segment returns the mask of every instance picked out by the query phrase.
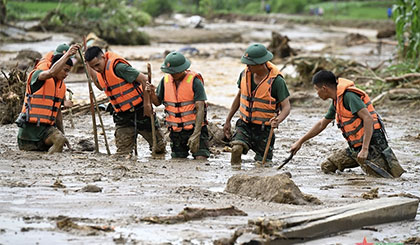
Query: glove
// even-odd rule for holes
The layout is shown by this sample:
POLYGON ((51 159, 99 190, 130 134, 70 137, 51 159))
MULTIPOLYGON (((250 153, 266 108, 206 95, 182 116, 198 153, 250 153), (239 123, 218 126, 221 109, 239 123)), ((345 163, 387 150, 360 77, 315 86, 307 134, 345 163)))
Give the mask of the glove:
POLYGON ((200 132, 196 133, 194 133, 190 136, 188 140, 187 145, 192 153, 196 153, 199 149, 200 141, 200 132))

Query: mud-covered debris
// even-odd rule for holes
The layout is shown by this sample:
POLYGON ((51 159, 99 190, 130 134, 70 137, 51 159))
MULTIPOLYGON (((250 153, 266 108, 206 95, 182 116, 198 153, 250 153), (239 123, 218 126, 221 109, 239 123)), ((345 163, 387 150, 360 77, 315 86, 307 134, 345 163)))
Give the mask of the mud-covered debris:
POLYGON ((72 221, 71 218, 67 217, 61 219, 56 222, 57 228, 67 231, 75 230, 90 231, 98 231, 111 232, 115 231, 114 227, 105 225, 104 226, 84 225, 79 225, 72 221))
POLYGON ((379 39, 383 38, 387 38, 395 36, 396 32, 395 25, 390 25, 389 27, 382 29, 378 30, 378 32, 376 36, 379 39))
POLYGON ((247 216, 247 213, 240 210, 233 206, 225 208, 214 209, 198 208, 193 208, 187 207, 181 212, 174 216, 154 216, 141 218, 140 220, 152 223, 163 224, 172 224, 186 222, 192 220, 197 220, 202 219, 207 217, 230 216, 247 216))
POLYGON ((394 88, 389 91, 388 94, 390 100, 420 100, 420 89, 416 88, 394 88))
POLYGON ((293 181, 292 181, 287 174, 283 173, 272 176, 263 177, 259 176, 235 175, 229 179, 225 191, 227 192, 255 198, 265 201, 280 203, 300 205, 313 204, 321 204, 321 202, 318 198, 308 195, 303 194, 293 181))
POLYGON ((21 110, 25 94, 26 82, 27 76, 26 71, 19 69, 15 67, 6 75, 2 70, 2 75, 0 75, 0 124, 8 124, 13 123, 16 119, 21 110))
POLYGON ((207 126, 209 134, 209 146, 218 146, 222 147, 226 146, 229 142, 225 137, 223 130, 223 128, 219 123, 209 122, 207 126))
POLYGON ((242 229, 238 229, 233 233, 231 238, 222 238, 214 241, 213 244, 216 245, 234 245, 236 241, 244 232, 242 229))
POLYGON ((281 58, 283 58, 296 55, 296 51, 291 48, 288 43, 289 43, 290 39, 286 36, 281 35, 281 34, 276 32, 272 32, 272 39, 268 47, 268 51, 269 50, 273 53, 274 57, 281 58))
POLYGON ((412 245, 416 244, 420 244, 420 237, 411 237, 407 239, 402 243, 405 244, 414 244, 412 245))
POLYGON ((361 34, 357 33, 350 33, 344 37, 344 44, 347 46, 352 46, 361 45, 365 43, 369 42, 369 38, 361 34))
POLYGON ((66 187, 62 182, 60 179, 57 179, 51 187, 56 188, 66 188, 66 187))
POLYGON ((91 139, 81 139, 77 144, 76 148, 81 151, 86 151, 93 152, 95 150, 95 146, 91 139))
POLYGON ((102 188, 99 187, 95 185, 88 185, 84 187, 81 189, 77 191, 82 192, 90 192, 95 193, 102 192, 102 188))
POLYGON ((378 193, 378 188, 375 188, 367 192, 363 193, 362 193, 361 197, 364 199, 370 200, 371 199, 379 198, 378 193))
POLYGON ((420 197, 409 193, 398 193, 400 194, 396 194, 388 195, 388 197, 403 197, 412 198, 420 200, 420 197))

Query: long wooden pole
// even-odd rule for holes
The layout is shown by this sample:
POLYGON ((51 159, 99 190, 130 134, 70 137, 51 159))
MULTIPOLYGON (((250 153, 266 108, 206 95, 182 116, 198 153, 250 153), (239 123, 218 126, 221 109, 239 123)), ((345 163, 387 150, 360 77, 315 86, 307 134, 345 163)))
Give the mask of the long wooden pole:
POLYGON ((271 128, 267 142, 265 149, 263 158, 262 163, 262 165, 264 165, 266 161, 268 153, 268 152, 271 142, 274 131, 274 129, 272 126, 271 128))
MULTIPOLYGON (((155 156, 156 152, 157 141, 156 138, 155 122, 154 115, 153 107, 153 103, 151 102, 152 111, 151 114, 151 119, 152 137, 152 156, 155 156)), ((147 64, 148 76, 148 81, 151 85, 152 83, 152 78, 151 80, 152 75, 151 70, 151 64, 149 63, 147 64)))
POLYGON ((90 78, 85 61, 80 49, 78 50, 81 58, 81 60, 84 66, 85 72, 86 75, 88 80, 88 84, 91 102, 91 106, 92 120, 94 125, 95 143, 95 149, 98 154, 99 151, 96 124, 95 112, 94 110, 92 101, 94 102, 98 115, 104 136, 104 137, 107 153, 109 155, 111 154, 110 151, 107 139, 106 133, 103 122, 100 112, 99 106, 93 91, 91 78, 90 78))

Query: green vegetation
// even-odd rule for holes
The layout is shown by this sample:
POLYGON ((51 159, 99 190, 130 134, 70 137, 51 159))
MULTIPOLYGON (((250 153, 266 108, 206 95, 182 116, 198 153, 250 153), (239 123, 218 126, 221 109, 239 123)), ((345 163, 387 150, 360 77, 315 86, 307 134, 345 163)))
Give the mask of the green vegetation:
POLYGON ((394 13, 394 18, 396 25, 396 34, 399 45, 401 57, 404 58, 404 62, 395 69, 404 69, 413 72, 420 71, 419 65, 420 61, 420 0, 398 0, 396 6, 395 4, 393 9, 394 13))

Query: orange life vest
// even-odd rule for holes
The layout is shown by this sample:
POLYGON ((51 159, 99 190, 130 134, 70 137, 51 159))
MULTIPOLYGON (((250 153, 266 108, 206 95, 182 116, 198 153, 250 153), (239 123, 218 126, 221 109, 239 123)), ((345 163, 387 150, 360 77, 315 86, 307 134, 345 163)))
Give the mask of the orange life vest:
POLYGON ((110 52, 105 52, 106 62, 106 66, 105 70, 103 74, 97 73, 98 81, 113 106, 115 111, 118 112, 127 111, 142 103, 143 99, 143 93, 139 83, 135 81, 131 83, 124 80, 124 79, 117 76, 114 71, 115 66, 119 63, 124 63, 130 65, 125 59, 118 55, 114 53, 110 52))
MULTIPOLYGON (((186 75, 177 87, 173 79, 172 75, 166 74, 164 78, 164 99, 163 103, 165 106, 165 114, 166 112, 165 122, 168 127, 172 129, 172 131, 178 132, 182 130, 190 130, 194 128, 196 117, 196 111, 194 98, 193 83, 195 76, 204 84, 203 77, 199 74, 189 70, 188 69, 186 75)), ((206 104, 205 107, 205 112, 203 125, 207 124, 206 123, 206 104)))
POLYGON ((41 70, 46 70, 50 69, 52 61, 52 59, 54 55, 54 51, 50 51, 42 57, 42 59, 37 62, 34 67, 34 69, 41 70))
POLYGON ((240 87, 241 94, 240 101, 240 118, 244 121, 248 123, 260 124, 269 125, 269 121, 272 117, 276 116, 280 108, 276 103, 276 99, 271 96, 271 92, 272 84, 277 77, 282 75, 278 68, 270 62, 266 62, 269 70, 269 74, 267 78, 259 83, 256 88, 252 92, 251 83, 252 83, 251 76, 251 72, 246 68, 242 73, 240 87))
POLYGON ((33 70, 28 77, 26 88, 26 93, 23 106, 21 112, 26 115, 26 121, 40 125, 40 123, 51 125, 54 125, 59 110, 64 99, 66 90, 66 84, 62 81, 54 82, 56 81, 52 78, 47 79, 44 84, 40 89, 33 93, 31 91, 30 86, 31 80, 33 73, 37 70, 33 70))
POLYGON ((344 94, 347 91, 353 92, 359 95, 366 106, 374 121, 374 129, 381 129, 381 124, 379 121, 379 117, 372 104, 368 95, 363 91, 359 89, 354 86, 354 82, 343 78, 339 78, 337 88, 337 100, 334 101, 336 110, 336 117, 337 125, 342 131, 343 135, 346 139, 351 147, 356 148, 362 145, 363 141, 364 130, 363 121, 357 114, 353 115, 351 111, 346 109, 343 102, 344 94))

